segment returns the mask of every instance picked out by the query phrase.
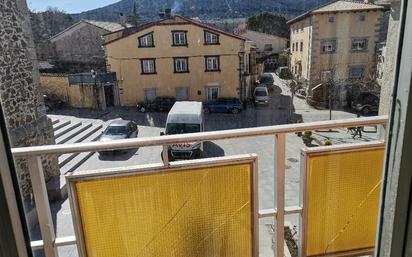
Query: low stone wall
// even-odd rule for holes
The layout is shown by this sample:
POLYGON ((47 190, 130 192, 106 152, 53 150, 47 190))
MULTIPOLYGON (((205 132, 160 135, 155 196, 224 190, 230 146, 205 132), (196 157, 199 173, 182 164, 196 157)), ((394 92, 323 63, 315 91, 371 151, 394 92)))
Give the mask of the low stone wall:
POLYGON ((64 74, 41 74, 40 81, 40 91, 45 95, 54 95, 68 104, 68 106, 76 108, 96 108, 96 103, 94 95, 92 86, 69 85, 68 76, 64 74))

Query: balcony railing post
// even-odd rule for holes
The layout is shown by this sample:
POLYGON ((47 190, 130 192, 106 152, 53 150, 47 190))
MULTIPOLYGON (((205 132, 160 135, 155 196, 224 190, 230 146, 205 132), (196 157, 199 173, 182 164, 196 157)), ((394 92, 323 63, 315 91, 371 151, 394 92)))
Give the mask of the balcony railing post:
POLYGON ((283 134, 277 134, 275 138, 275 158, 274 156, 276 173, 275 175, 276 193, 276 207, 277 211, 276 224, 276 240, 277 244, 276 251, 276 257, 284 257, 284 227, 285 205, 285 149, 286 151, 285 143, 285 139, 286 135, 282 133, 283 134))
POLYGON ((37 214, 44 246, 43 249, 46 257, 58 257, 57 249, 54 247, 55 235, 54 227, 51 212, 44 175, 41 159, 41 157, 32 157, 28 159, 28 166, 30 174, 35 202, 37 214))
POLYGON ((162 157, 164 166, 167 167, 169 166, 169 158, 168 149, 168 145, 163 145, 162 157))

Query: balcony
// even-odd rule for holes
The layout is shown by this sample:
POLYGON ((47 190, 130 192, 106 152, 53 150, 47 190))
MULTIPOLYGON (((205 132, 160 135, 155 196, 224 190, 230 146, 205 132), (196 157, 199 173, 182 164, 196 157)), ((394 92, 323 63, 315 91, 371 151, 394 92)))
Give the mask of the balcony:
MULTIPOLYGON (((302 186, 299 193, 301 201, 296 206, 286 206, 285 180, 286 174, 286 136, 298 132, 369 126, 380 126, 384 129, 389 119, 385 116, 362 118, 283 125, 253 128, 209 132, 190 134, 130 139, 108 142, 96 142, 65 145, 53 145, 11 149, 14 157, 24 158, 28 159, 30 174, 42 240, 30 242, 33 250, 43 250, 46 257, 58 257, 58 248, 71 245, 84 245, 83 239, 79 241, 75 235, 67 237, 56 237, 40 158, 44 155, 103 151, 112 150, 134 149, 144 147, 160 146, 163 150, 163 162, 131 167, 122 167, 109 171, 118 174, 133 172, 146 172, 152 170, 168 170, 189 167, 193 168, 219 164, 226 165, 237 163, 249 158, 255 160, 259 157, 251 153, 232 157, 230 156, 192 161, 169 162, 167 153, 168 145, 189 142, 212 141, 269 136, 274 138, 273 174, 274 180, 274 204, 275 208, 254 210, 253 216, 260 220, 267 219, 274 219, 274 230, 272 251, 275 256, 284 256, 290 254, 285 242, 285 217, 297 215, 301 221, 306 221, 308 214, 307 184, 301 182, 307 181, 306 168, 302 166, 300 180, 302 186)), ((378 148, 382 150, 384 142, 378 138, 373 141, 365 143, 355 143, 320 147, 302 150, 302 156, 301 165, 305 163, 305 159, 309 154, 322 152, 328 154, 335 151, 360 153, 364 149, 373 149, 378 148)), ((307 244, 309 239, 304 232, 309 222, 299 222, 300 226, 298 230, 298 247, 300 256, 311 255, 301 249, 309 249, 307 244)), ((342 255, 348 254, 363 255, 373 253, 373 247, 367 247, 342 253, 342 255)), ((255 227, 254 240, 261 241, 268 238, 259 238, 259 232, 255 227)), ((372 192, 371 190, 356 210, 361 209, 372 192)), ((251 256, 257 256, 258 252, 255 248, 251 256)), ((374 192, 378 189, 378 184, 373 187, 374 192)), ((71 210, 74 214, 79 213, 75 210, 71 210)), ((346 230, 348 226, 344 226, 342 231, 346 230)), ((349 218, 353 219, 354 214, 349 218)), ((257 167, 256 172, 260 172, 257 167)))

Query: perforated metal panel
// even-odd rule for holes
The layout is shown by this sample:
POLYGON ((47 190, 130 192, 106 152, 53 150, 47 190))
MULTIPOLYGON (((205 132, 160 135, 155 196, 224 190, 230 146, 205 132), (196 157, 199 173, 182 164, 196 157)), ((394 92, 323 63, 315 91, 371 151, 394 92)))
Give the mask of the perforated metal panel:
POLYGON ((146 257, 171 256, 253 256, 253 231, 254 227, 253 214, 253 169, 251 164, 241 164, 236 165, 177 171, 173 171, 150 173, 73 182, 75 191, 79 220, 75 222, 80 225, 87 257, 111 257, 116 256, 133 257, 142 256, 146 257))
POLYGON ((307 155, 306 159, 307 175, 307 198, 306 206, 307 210, 306 225, 306 256, 319 255, 363 249, 373 248, 375 244, 378 212, 384 153, 383 147, 376 147, 349 151, 341 151, 307 155))

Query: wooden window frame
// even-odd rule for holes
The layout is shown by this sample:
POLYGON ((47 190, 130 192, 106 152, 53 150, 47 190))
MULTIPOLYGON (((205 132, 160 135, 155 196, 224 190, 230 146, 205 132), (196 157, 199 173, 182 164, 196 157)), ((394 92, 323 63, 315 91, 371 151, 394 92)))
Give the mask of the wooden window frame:
POLYGON ((188 73, 190 72, 189 67, 189 58, 187 57, 174 57, 173 60, 174 73, 179 73, 177 74, 184 73, 188 73), (179 71, 177 70, 176 61, 180 59, 182 59, 186 60, 186 70, 184 71, 179 71))
POLYGON ((172 33, 172 47, 188 47, 188 35, 187 37, 188 31, 184 30, 173 30, 171 31, 172 33), (185 44, 176 44, 175 39, 175 34, 177 34, 178 33, 184 33, 185 35, 185 42, 186 40, 185 44))
POLYGON ((154 32, 150 32, 148 33, 143 35, 139 37, 138 38, 138 47, 141 48, 153 48, 155 47, 154 38, 154 32), (142 40, 144 38, 148 36, 151 36, 152 38, 152 45, 150 45, 146 46, 141 44, 141 38, 142 40))
POLYGON ((210 31, 204 30, 204 45, 220 45, 220 35, 216 33, 210 31), (215 43, 208 43, 207 40, 207 34, 215 35, 217 38, 217 42, 215 43))
POLYGON ((156 69, 156 58, 143 58, 145 59, 140 59, 141 69, 141 75, 150 75, 157 74, 156 69), (153 61, 154 65, 153 64, 154 68, 154 71, 149 73, 150 72, 144 72, 144 64, 143 66, 144 61, 153 61))
POLYGON ((205 72, 221 72, 220 60, 220 56, 218 55, 209 55, 204 57, 205 59, 205 72), (208 58, 217 58, 218 62, 217 60, 217 67, 218 65, 217 69, 212 69, 214 70, 208 69, 208 65, 207 64, 208 58))

